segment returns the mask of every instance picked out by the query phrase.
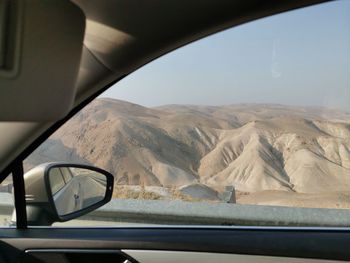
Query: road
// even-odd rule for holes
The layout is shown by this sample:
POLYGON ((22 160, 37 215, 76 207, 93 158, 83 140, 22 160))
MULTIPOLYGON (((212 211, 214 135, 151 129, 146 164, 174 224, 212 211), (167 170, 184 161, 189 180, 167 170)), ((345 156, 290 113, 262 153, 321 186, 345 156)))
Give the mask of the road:
POLYGON ((93 175, 81 174, 75 176, 58 192, 54 195, 54 199, 57 211, 61 215, 65 215, 73 212, 87 207, 99 201, 103 200, 106 190, 106 182, 100 177, 93 175))

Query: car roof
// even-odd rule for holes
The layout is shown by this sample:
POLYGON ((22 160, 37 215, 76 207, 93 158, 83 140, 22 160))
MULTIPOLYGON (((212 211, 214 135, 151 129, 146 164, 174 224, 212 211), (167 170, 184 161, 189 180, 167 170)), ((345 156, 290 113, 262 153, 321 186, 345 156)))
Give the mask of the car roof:
POLYGON ((107 0, 72 0, 83 11, 86 17, 86 24, 81 63, 76 83, 77 89, 73 105, 69 113, 64 119, 50 122, 0 122, 0 162, 1 180, 5 177, 17 161, 21 161, 76 112, 114 83, 147 63, 177 48, 203 37, 237 25, 263 17, 290 10, 327 1, 321 0, 267 0, 263 1, 259 0, 189 0, 185 1, 171 0, 117 0, 113 1, 107 0))

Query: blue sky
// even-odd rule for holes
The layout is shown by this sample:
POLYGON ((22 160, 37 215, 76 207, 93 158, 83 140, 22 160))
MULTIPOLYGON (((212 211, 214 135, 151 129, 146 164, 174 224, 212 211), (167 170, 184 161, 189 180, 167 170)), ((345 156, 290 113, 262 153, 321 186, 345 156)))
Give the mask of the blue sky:
POLYGON ((350 0, 342 0, 297 10, 254 21, 216 34, 195 42, 170 53, 148 64, 131 74, 104 93, 101 97, 111 97, 147 106, 155 106, 169 104, 184 104, 223 105, 241 103, 276 103, 292 105, 316 105, 350 110, 350 0))

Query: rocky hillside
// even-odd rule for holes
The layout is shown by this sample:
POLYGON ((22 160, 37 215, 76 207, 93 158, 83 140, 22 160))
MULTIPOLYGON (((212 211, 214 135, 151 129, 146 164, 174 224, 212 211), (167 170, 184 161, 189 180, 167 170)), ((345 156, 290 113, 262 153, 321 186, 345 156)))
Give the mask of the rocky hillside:
POLYGON ((315 107, 294 107, 279 105, 245 104, 215 107, 211 106, 171 105, 153 108, 148 108, 122 101, 107 99, 97 99, 60 129, 27 160, 26 166, 30 167, 48 161, 66 161, 90 163, 110 171, 115 175, 116 182, 121 185, 141 185, 178 187, 196 182, 215 187, 234 185, 237 190, 245 192, 254 192, 266 190, 279 190, 304 193, 316 193, 334 191, 348 191, 350 187, 350 113, 315 107))

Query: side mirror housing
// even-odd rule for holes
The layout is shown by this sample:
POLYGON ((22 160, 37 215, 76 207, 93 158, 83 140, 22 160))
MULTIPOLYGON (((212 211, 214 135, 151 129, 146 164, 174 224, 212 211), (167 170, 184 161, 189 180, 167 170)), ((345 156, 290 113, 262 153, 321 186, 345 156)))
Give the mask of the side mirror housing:
POLYGON ((77 218, 96 209, 109 202, 111 199, 113 191, 114 177, 109 173, 99 168, 91 166, 77 164, 57 163, 46 163, 33 168, 24 175, 26 196, 27 218, 28 224, 33 226, 38 225, 51 225, 55 222, 63 222, 77 218))

